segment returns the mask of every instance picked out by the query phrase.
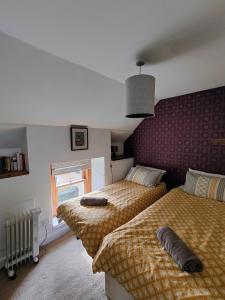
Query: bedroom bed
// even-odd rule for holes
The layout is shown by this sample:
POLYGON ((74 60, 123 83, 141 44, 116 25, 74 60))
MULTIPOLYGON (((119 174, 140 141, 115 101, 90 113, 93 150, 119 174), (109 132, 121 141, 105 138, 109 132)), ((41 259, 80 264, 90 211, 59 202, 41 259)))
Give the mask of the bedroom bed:
POLYGON ((146 208, 160 198, 166 193, 166 185, 162 182, 153 187, 147 187, 143 185, 132 182, 133 181, 122 180, 106 187, 97 192, 90 193, 89 195, 100 196, 108 198, 108 204, 105 206, 95 206, 89 207, 80 205, 80 198, 75 198, 59 206, 57 210, 57 216, 65 221, 69 227, 73 230, 76 236, 80 238, 88 254, 92 257, 95 255, 104 237, 115 229, 129 221, 146 208))
POLYGON ((164 299, 225 299, 225 202, 191 195, 185 192, 180 188, 175 188, 151 206, 147 208, 133 219, 115 230, 103 239, 101 246, 93 260, 93 272, 106 272, 106 294, 110 300, 128 300, 135 299, 139 300, 164 299), (199 273, 189 273, 181 271, 171 257, 161 246, 156 236, 156 230, 162 226, 170 226, 200 258, 204 266, 203 271, 199 273))

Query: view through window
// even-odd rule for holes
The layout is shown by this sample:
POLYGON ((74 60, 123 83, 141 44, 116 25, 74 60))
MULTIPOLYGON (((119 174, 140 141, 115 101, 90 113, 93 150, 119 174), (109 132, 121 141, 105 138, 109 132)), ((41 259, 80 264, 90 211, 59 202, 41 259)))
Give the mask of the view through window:
POLYGON ((69 174, 56 175, 56 185, 58 196, 58 205, 59 205, 68 200, 72 198, 80 196, 84 194, 85 186, 84 188, 85 183, 85 179, 83 177, 83 171, 80 170, 76 172, 67 173, 69 174))

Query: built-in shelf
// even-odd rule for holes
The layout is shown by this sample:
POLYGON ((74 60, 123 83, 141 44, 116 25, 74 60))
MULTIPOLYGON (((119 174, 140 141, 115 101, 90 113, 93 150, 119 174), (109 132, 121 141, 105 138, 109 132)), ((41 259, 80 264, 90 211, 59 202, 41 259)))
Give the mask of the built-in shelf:
POLYGON ((28 171, 10 171, 12 172, 8 172, 0 173, 0 179, 14 177, 26 175, 30 174, 29 173, 28 171))
POLYGON ((29 174, 29 162, 28 158, 27 135, 27 131, 26 127, 15 126, 11 125, 1 126, 0 131, 0 179, 26 175, 29 174))
POLYGON ((116 156, 110 159, 113 161, 115 161, 125 159, 132 158, 132 156, 130 155, 120 155, 116 156))
POLYGON ((132 133, 132 131, 122 130, 114 130, 112 131, 111 132, 111 161, 115 161, 132 158, 132 156, 130 152, 126 151, 124 144, 127 139, 132 133))

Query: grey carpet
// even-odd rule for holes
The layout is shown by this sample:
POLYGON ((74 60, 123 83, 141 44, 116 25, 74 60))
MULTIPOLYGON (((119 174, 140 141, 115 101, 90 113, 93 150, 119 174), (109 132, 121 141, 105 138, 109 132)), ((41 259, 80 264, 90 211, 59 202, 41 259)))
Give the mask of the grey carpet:
POLYGON ((86 253, 80 241, 77 241, 75 237, 70 233, 53 243, 48 245, 45 254, 41 257, 38 265, 28 264, 19 268, 17 272, 17 278, 13 281, 9 280, 6 275, 2 270, 0 276, 0 299, 27 300, 49 300, 53 299, 82 300, 106 300, 104 289, 104 273, 94 274, 93 275, 91 266, 92 260, 86 253))

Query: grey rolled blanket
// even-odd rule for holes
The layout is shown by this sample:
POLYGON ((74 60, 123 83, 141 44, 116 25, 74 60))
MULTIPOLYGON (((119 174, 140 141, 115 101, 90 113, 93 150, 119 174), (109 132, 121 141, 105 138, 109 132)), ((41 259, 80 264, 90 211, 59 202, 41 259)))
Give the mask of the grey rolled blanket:
POLYGON ((107 199, 103 197, 87 196, 83 196, 80 201, 80 204, 84 206, 103 206, 107 205, 108 201, 107 199))
POLYGON ((172 257, 173 259, 183 271, 190 272, 201 272, 203 268, 202 262, 199 259, 194 253, 179 237, 170 227, 161 227, 157 232, 157 237, 164 248, 172 257))

